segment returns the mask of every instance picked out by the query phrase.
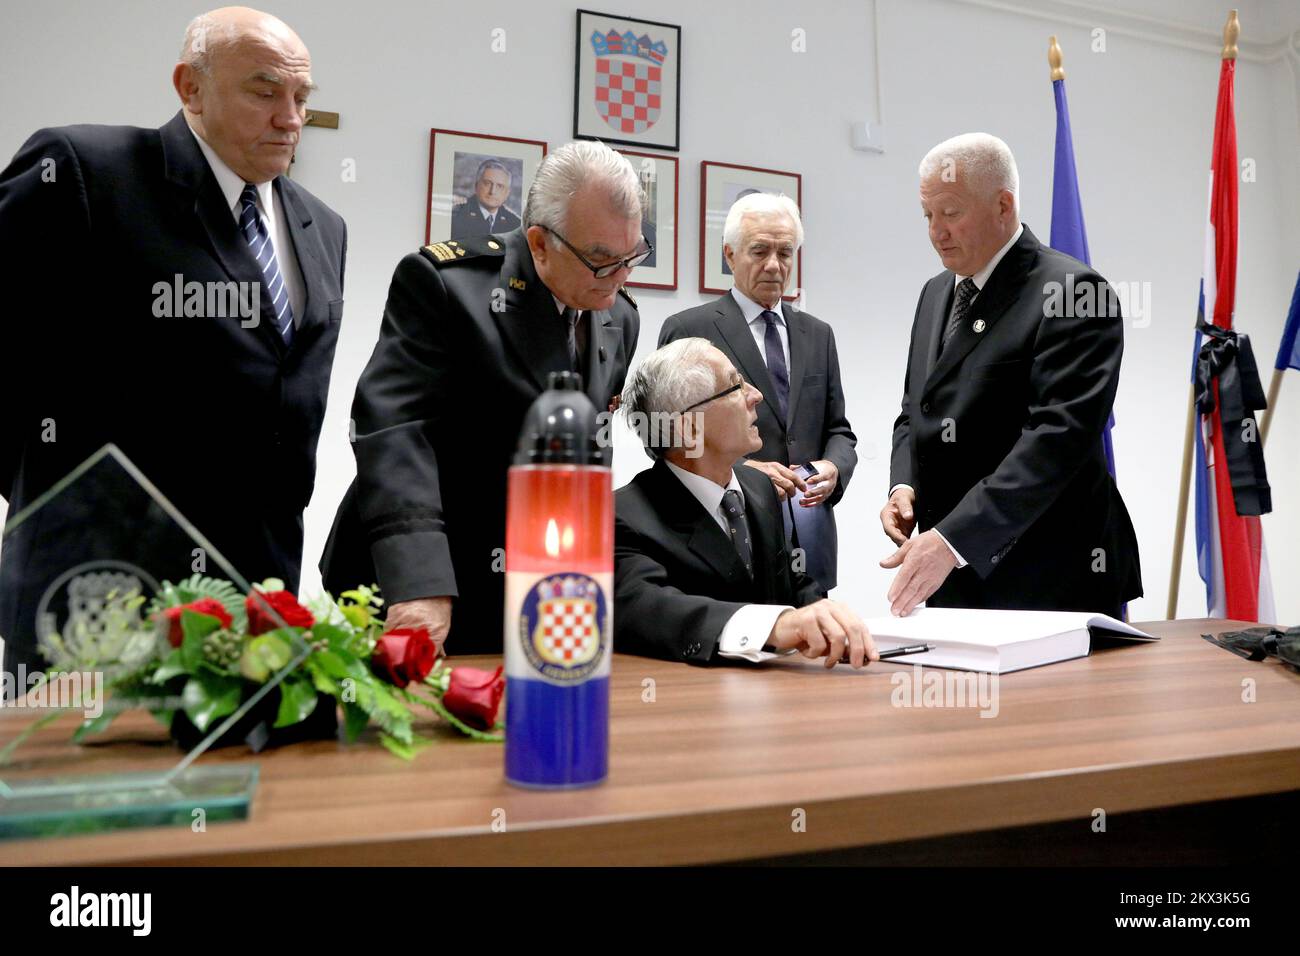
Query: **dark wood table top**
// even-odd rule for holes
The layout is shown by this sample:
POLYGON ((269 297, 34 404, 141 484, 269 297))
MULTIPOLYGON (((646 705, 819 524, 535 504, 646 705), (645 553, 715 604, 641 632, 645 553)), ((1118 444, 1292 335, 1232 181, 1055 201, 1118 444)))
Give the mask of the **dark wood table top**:
MULTIPOLYGON (((612 663, 611 777, 598 788, 560 792, 525 791, 505 784, 500 745, 473 742, 431 726, 439 741, 407 764, 371 743, 310 742, 252 756, 242 746, 206 754, 202 763, 257 760, 262 778, 248 822, 213 823, 201 834, 184 827, 0 843, 0 864, 184 863, 189 864, 684 864, 796 854, 1072 819, 1087 827, 1097 807, 1110 814, 1300 789, 1300 674, 1275 661, 1247 662, 1199 638, 1202 632, 1230 630, 1241 622, 1179 621, 1139 625, 1163 640, 1100 650, 1089 657, 1000 677, 996 716, 983 717, 979 707, 898 707, 913 672, 909 664, 876 664, 861 673, 798 659, 705 668, 618 655, 612 663)), ((180 759, 151 718, 142 713, 122 716, 100 743, 75 749, 66 744, 69 722, 46 729, 21 749, 8 773, 99 772, 169 766, 180 759)))

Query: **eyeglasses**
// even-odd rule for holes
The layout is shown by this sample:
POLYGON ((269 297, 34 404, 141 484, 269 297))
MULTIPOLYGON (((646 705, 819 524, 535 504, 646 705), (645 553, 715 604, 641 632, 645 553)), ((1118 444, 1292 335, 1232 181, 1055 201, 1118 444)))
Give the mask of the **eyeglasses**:
POLYGON ((630 256, 612 263, 598 266, 593 264, 584 257, 581 252, 559 233, 547 226, 541 226, 561 241, 579 260, 585 266, 592 271, 595 278, 605 278, 625 268, 631 269, 641 264, 652 254, 654 247, 643 236, 641 241, 645 251, 636 251, 630 256))
POLYGON ((724 397, 734 392, 745 388, 747 383, 742 376, 739 381, 725 389, 707 398, 693 404, 677 413, 678 414, 684 414, 711 402, 724 397))

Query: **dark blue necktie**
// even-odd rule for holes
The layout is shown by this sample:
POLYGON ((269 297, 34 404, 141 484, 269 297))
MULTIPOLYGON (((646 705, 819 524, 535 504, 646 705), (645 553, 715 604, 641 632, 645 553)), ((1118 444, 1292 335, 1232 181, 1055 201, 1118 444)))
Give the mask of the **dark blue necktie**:
POLYGON ((777 325, 778 316, 772 310, 765 310, 760 314, 766 324, 764 341, 766 363, 775 388, 775 396, 783 424, 788 420, 789 380, 787 365, 777 325))
POLYGON ((286 344, 290 344, 293 338, 294 329, 292 308, 270 236, 256 206, 258 189, 252 184, 246 184, 241 194, 242 211, 239 223, 242 232, 262 271, 265 293, 271 298, 276 314, 277 330, 286 344))
POLYGON ((740 492, 734 489, 725 490, 721 505, 728 527, 733 546, 750 576, 753 577, 752 549, 749 529, 740 492))

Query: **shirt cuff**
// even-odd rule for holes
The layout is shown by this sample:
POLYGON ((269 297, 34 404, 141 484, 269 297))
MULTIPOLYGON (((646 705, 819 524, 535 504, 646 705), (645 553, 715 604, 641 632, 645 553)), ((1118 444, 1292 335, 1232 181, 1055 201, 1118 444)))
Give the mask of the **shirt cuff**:
POLYGON ((962 556, 944 536, 944 535, 935 528, 935 532, 949 549, 957 561, 956 567, 961 568, 966 566, 967 562, 962 556))
POLYGON ((913 486, 905 483, 900 483, 891 487, 887 495, 887 499, 892 497, 895 491, 901 488, 905 488, 915 493, 913 486))
POLYGON ((719 656, 736 659, 742 659, 757 663, 773 659, 784 655, 762 650, 777 619, 784 611, 793 609, 789 606, 750 604, 737 610, 722 629, 717 646, 719 656))

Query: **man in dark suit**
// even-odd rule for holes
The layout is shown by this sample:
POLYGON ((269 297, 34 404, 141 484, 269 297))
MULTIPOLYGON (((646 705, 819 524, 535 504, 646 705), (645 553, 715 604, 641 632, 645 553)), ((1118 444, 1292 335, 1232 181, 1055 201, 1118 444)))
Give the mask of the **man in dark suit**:
POLYGON ((320 565, 326 587, 332 591, 377 581, 388 604, 387 626, 424 627, 453 654, 498 653, 502 650, 506 479, 524 416, 553 371, 578 371, 596 408, 605 410, 622 387, 640 328, 635 304, 621 287, 646 251, 640 233, 641 198, 636 174, 624 157, 598 142, 574 142, 551 153, 539 169, 527 199, 524 229, 501 236, 435 243, 399 262, 390 289, 379 340, 360 380, 353 406, 358 476, 342 504, 320 565))
POLYGON ((921 163, 921 205, 929 225, 929 236, 946 269, 925 284, 916 310, 901 411, 894 428, 890 499, 880 515, 886 532, 899 547, 881 566, 901 569, 888 592, 894 614, 906 614, 922 600, 936 606, 1073 610, 1120 614, 1122 603, 1142 594, 1137 544, 1131 521, 1105 463, 1102 434, 1116 396, 1123 345, 1123 318, 1115 295, 1103 278, 1085 264, 1042 245, 1019 220, 1017 171, 1007 144, 987 134, 966 134, 937 145, 921 163))
POLYGON ((455 207, 452 214, 451 237, 458 239, 491 234, 504 234, 520 227, 520 218, 503 205, 510 194, 512 179, 510 171, 500 160, 486 159, 480 165, 476 173, 474 197, 455 207))
MULTIPOLYGON (((286 177, 312 89, 309 52, 289 27, 273 17, 241 7, 198 17, 190 26, 173 79, 183 110, 160 129, 77 125, 36 132, 0 176, 0 266, 6 278, 5 371, 0 377, 0 485, 11 519, 102 446, 113 442, 247 579, 277 577, 296 589, 301 565, 302 516, 314 484, 315 455, 341 316, 346 239, 343 219, 286 177)), ((0 632, 7 640, 7 665, 34 662, 33 614, 44 580, 77 563, 78 554, 56 553, 20 528, 4 545, 0 579, 0 632)), ((198 569, 190 552, 148 555, 149 572, 179 579, 198 569)), ((86 501, 88 542, 114 501, 86 501)))
POLYGON ((818 583, 793 565, 779 517, 779 502, 771 481, 754 469, 733 467, 738 460, 760 448, 757 410, 764 396, 743 378, 728 357, 703 338, 690 337, 660 348, 637 367, 621 404, 658 460, 615 494, 615 650, 705 665, 720 657, 759 661, 797 650, 809 658, 823 657, 830 668, 845 655, 855 668, 879 658, 864 623, 849 607, 824 599, 818 583))
POLYGON ((671 316, 660 331, 659 345, 690 335, 709 339, 764 395, 757 424, 763 444, 743 463, 768 475, 782 501, 787 536, 804 552, 808 573, 820 583, 824 594, 837 585, 837 532, 832 508, 841 500, 857 462, 856 439, 847 420, 834 333, 827 323, 780 302, 803 237, 798 208, 790 198, 755 192, 736 201, 729 212, 724 229, 724 254, 734 273, 735 289, 718 300, 671 316), (805 482, 808 462, 816 469, 816 475, 805 482))

